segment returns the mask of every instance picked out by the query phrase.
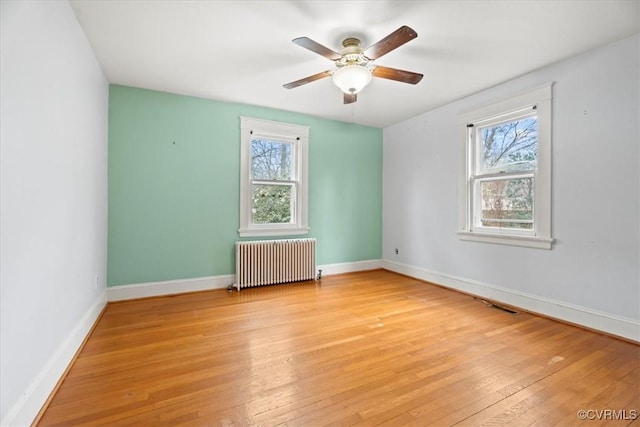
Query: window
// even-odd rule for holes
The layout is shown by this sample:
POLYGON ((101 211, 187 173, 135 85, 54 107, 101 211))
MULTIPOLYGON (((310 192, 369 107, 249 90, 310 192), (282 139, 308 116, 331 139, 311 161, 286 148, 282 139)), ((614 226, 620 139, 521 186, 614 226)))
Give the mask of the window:
POLYGON ((460 169, 460 206, 458 235, 464 240, 469 240, 550 249, 552 243, 550 222, 551 216, 551 116, 552 83, 543 87, 499 103, 492 104, 460 115, 460 136, 463 154, 460 169))
POLYGON ((241 129, 240 226, 239 233, 241 237, 260 236, 299 235, 308 233, 307 215, 308 139, 309 127, 244 117, 241 117, 241 129))

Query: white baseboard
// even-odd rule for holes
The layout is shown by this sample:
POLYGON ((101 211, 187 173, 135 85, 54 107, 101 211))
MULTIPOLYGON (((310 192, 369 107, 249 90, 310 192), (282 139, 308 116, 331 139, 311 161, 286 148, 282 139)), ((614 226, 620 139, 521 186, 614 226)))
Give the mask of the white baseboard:
POLYGON ((105 306, 107 302, 106 293, 102 293, 94 303, 88 309, 75 327, 47 361, 35 378, 19 399, 11 408, 0 422, 1 426, 30 426, 68 367, 85 339, 88 335, 105 306))
POLYGON ((235 282, 235 275, 221 275, 198 278, 184 279, 136 284, 115 286, 107 288, 107 301, 117 301, 140 298, 168 295, 191 292, 225 288, 235 282))
POLYGON ((426 269, 386 260, 381 261, 382 268, 449 288, 528 311, 589 328, 638 342, 640 342, 640 321, 596 310, 561 301, 522 292, 469 279, 431 271, 426 269))
POLYGON ((364 260, 366 261, 361 261, 342 263, 320 265, 315 267, 318 270, 322 270, 322 275, 329 275, 349 273, 354 272, 371 270, 378 269, 382 268, 382 260, 364 260))
MULTIPOLYGON (((132 299, 176 294, 190 292, 218 289, 223 289, 235 283, 235 274, 227 275, 213 276, 198 278, 184 279, 136 284, 126 285, 120 285, 107 288, 107 301, 119 301, 132 299)), ((317 266, 317 270, 322 270, 322 275, 328 275, 370 270, 381 268, 381 260, 368 260, 344 263, 328 264, 317 266)))

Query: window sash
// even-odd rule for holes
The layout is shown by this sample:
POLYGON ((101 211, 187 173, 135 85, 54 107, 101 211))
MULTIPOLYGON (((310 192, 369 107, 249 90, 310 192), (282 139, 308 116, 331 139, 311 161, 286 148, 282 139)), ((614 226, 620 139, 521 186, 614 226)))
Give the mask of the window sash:
POLYGON ((262 180, 258 181, 253 181, 251 186, 252 190, 251 211, 251 225, 256 226, 283 225, 296 223, 297 191, 298 186, 297 182, 290 181, 286 182, 278 181, 267 181, 262 180), (291 190, 288 195, 289 199, 289 221, 273 222, 265 222, 256 220, 256 213, 259 207, 254 202, 253 192, 256 186, 273 187, 287 187, 291 190))
MULTIPOLYGON (((508 166, 515 163, 502 164, 489 168, 485 168, 482 163, 482 154, 484 149, 483 145, 482 132, 484 129, 496 127, 509 123, 534 118, 538 120, 537 110, 532 106, 503 115, 488 118, 484 120, 475 122, 469 127, 469 149, 471 150, 473 159, 473 170, 476 175, 486 175, 490 174, 510 172, 508 166)), ((512 170, 514 172, 519 172, 526 171, 527 169, 512 170)), ((537 153, 538 143, 536 136, 536 153, 537 153)), ((537 155, 535 164, 537 167, 537 155)))
MULTIPOLYGON (((299 168, 298 163, 298 141, 292 138, 283 137, 282 135, 275 135, 259 134, 253 131, 252 136, 249 142, 251 146, 250 151, 253 156, 253 141, 258 140, 265 140, 282 144, 290 145, 289 156, 290 167, 289 176, 291 181, 298 182, 300 178, 298 172, 299 168)), ((251 163, 250 179, 254 180, 255 175, 254 170, 253 157, 251 163)), ((256 179, 268 180, 268 178, 258 178, 256 179)), ((272 180, 276 180, 280 181, 282 179, 275 178, 272 180)), ((283 178, 282 181, 286 181, 283 178)))
POLYGON ((535 212, 535 200, 536 196, 535 189, 535 181, 536 183, 535 173, 524 173, 520 172, 509 174, 505 173, 498 176, 484 177, 473 177, 470 181, 470 203, 472 215, 471 230, 482 230, 486 232, 496 232, 529 235, 536 235, 535 212), (516 179, 531 179, 533 182, 532 208, 531 209, 532 219, 511 219, 489 218, 484 216, 483 204, 482 183, 489 182, 518 180, 516 179), (484 225, 483 222, 532 224, 531 229, 522 229, 506 227, 495 227, 484 225))

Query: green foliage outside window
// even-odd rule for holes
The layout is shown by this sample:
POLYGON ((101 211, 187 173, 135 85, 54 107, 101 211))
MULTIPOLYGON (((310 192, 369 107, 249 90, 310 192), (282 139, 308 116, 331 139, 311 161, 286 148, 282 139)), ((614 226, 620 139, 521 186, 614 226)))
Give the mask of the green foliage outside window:
POLYGON ((253 223, 260 224, 291 223, 292 216, 291 207, 291 196, 292 190, 291 186, 275 185, 252 185, 252 211, 253 223))

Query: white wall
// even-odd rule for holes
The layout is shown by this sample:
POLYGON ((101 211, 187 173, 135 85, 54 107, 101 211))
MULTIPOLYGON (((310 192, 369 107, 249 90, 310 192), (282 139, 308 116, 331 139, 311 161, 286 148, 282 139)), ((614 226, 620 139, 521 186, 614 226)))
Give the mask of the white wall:
POLYGON ((387 268, 502 301, 640 341, 639 245, 640 189, 639 167, 640 123, 639 97, 639 39, 637 35, 624 40, 541 69, 384 130, 383 219, 383 257, 387 268), (555 81, 553 106, 552 229, 555 242, 551 251, 462 241, 456 235, 458 212, 458 160, 461 153, 457 127, 458 113, 505 97, 509 97, 551 81, 555 81))
POLYGON ((0 366, 1 393, 0 412, 2 424, 25 425, 31 422, 66 367, 93 322, 104 306, 106 261, 108 83, 67 1, 41 1, 19 2, 2 0, 1 5, 1 175, 0 198, 1 206, 0 289, 1 293, 0 366))

